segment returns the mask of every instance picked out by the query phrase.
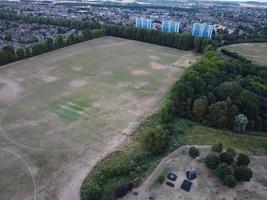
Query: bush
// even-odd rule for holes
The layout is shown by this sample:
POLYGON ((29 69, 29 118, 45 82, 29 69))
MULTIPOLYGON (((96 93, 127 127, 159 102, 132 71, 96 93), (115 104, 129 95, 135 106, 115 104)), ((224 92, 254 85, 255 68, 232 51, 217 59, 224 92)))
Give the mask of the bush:
POLYGON ((98 181, 93 181, 91 178, 91 180, 86 182, 86 184, 83 184, 82 188, 81 189, 82 193, 81 191, 81 199, 82 199, 99 200, 101 197, 102 192, 102 188, 100 186, 97 182, 98 181))
POLYGON ((221 162, 228 163, 226 164, 231 165, 234 161, 234 159, 231 153, 227 152, 224 152, 219 155, 220 161, 221 162))
POLYGON ((232 175, 228 175, 224 178, 223 183, 223 184, 229 187, 230 188, 234 188, 236 186, 237 182, 236 178, 232 175))
POLYGON ((212 151, 219 153, 223 150, 223 146, 222 143, 219 143, 212 146, 212 151))
POLYGON ((117 198, 121 198, 127 194, 128 192, 129 191, 127 186, 125 185, 121 185, 117 187, 114 192, 115 193, 115 197, 117 198))
POLYGON ((165 175, 162 174, 158 176, 156 180, 159 184, 163 184, 165 180, 165 175))
POLYGON ((243 165, 248 166, 249 162, 250 164, 250 159, 247 155, 243 154, 239 154, 237 158, 236 164, 239 166, 243 165))
POLYGON ((227 175, 232 175, 232 172, 231 168, 226 164, 228 163, 220 163, 216 169, 215 172, 216 175, 223 181, 227 175))
POLYGON ((195 158, 199 156, 199 150, 195 147, 190 147, 189 152, 189 156, 195 159, 195 158))
POLYGON ((230 147, 226 149, 227 152, 231 154, 234 159, 236 155, 236 154, 235 150, 232 148, 230 147))
POLYGON ((208 168, 212 169, 216 169, 219 163, 219 158, 217 156, 213 155, 208 155, 205 159, 205 163, 208 168))
POLYGON ((234 175, 237 180, 240 181, 250 181, 250 180, 252 177, 253 173, 250 168, 247 168, 247 166, 238 166, 235 170, 235 171, 234 175))
POLYGON ((141 137, 141 143, 145 150, 146 150, 150 152, 155 155, 159 155, 163 153, 164 152, 169 141, 170 135, 169 137, 168 131, 163 129, 162 126, 159 125, 154 128, 151 127, 145 130, 141 137))

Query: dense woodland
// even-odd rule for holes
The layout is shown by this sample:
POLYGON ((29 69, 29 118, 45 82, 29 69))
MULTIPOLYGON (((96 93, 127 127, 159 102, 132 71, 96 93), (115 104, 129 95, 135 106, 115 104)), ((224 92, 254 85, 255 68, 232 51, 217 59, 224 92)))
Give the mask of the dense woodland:
POLYGON ((168 121, 177 116, 199 122, 205 125, 242 132, 246 130, 267 131, 267 68, 250 63, 235 59, 229 60, 222 58, 218 52, 212 51, 206 51, 202 60, 193 66, 185 73, 181 79, 176 82, 166 103, 162 110, 163 121, 168 121))

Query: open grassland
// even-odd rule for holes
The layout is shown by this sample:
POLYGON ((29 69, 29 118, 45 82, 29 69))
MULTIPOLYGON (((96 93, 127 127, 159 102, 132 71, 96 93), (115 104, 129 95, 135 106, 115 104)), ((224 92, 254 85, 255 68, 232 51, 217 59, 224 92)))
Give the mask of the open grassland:
POLYGON ((197 57, 194 53, 139 42, 109 37, 104 37, 98 39, 78 44, 25 60, 4 66, 0 70, 0 110, 1 114, 0 123, 0 174, 1 178, 0 183, 0 199, 49 199, 76 200, 79 196, 79 190, 83 179, 91 168, 104 156, 116 149, 127 135, 131 134, 138 125, 140 121, 154 110, 165 95, 169 87, 183 72, 189 65, 189 61, 194 62, 197 57))
POLYGON ((257 64, 262 65, 267 65, 267 44, 266 42, 264 43, 245 43, 229 45, 224 47, 225 49, 236 52, 241 55, 257 64))

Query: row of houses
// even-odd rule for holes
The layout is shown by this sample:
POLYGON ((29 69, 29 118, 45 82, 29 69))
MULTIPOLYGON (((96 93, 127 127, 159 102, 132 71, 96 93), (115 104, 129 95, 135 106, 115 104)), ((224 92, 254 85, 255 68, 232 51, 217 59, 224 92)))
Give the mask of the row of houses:
MULTIPOLYGON (((211 38, 213 33, 213 25, 210 25, 206 23, 194 23, 193 25, 192 32, 192 36, 199 37, 204 37, 211 38)), ((163 20, 160 26, 160 30, 166 32, 180 33, 179 32, 180 26, 180 22, 176 21, 173 21, 163 20)), ((139 18, 136 18, 136 22, 135 26, 139 28, 150 29, 152 29, 153 25, 153 23, 152 19, 145 18, 141 17, 137 17, 139 18)))

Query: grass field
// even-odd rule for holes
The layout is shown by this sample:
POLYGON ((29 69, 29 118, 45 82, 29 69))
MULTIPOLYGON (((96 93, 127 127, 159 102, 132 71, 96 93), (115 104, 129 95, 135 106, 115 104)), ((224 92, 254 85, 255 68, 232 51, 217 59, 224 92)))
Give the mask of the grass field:
POLYGON ((167 92, 169 87, 183 72, 185 67, 189 67, 189 61, 194 62, 197 57, 194 53, 139 42, 110 37, 104 37, 98 39, 78 44, 25 60, 4 66, 0 70, 0 109, 1 113, 0 134, 0 177, 0 195, 1 199, 44 199, 55 200, 59 199, 70 200, 78 199, 81 182, 93 165, 120 144, 124 135, 131 134, 140 121, 158 107, 159 103, 167 92))
POLYGON ((267 43, 240 43, 242 44, 237 44, 229 45, 224 47, 225 49, 239 53, 241 55, 257 64, 262 65, 267 65, 267 43))

